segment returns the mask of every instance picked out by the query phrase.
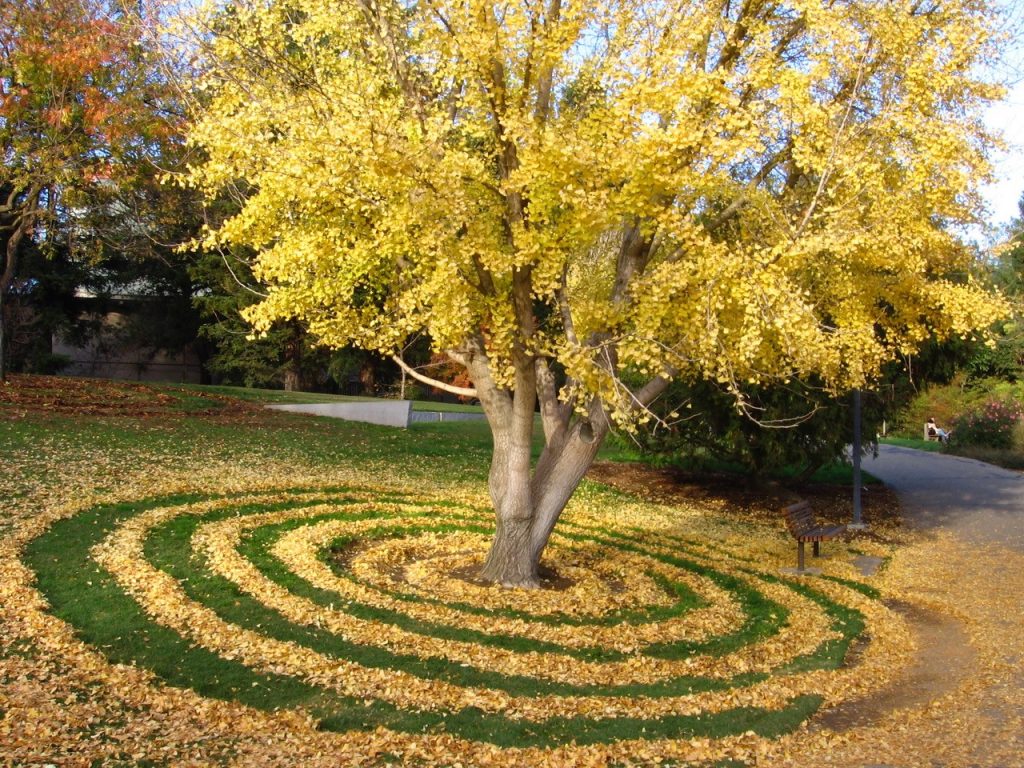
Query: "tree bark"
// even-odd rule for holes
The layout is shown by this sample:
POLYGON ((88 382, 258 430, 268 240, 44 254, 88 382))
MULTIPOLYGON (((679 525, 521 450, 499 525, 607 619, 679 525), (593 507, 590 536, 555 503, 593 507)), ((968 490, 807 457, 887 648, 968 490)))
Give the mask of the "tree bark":
POLYGON ((530 545, 533 514, 530 493, 529 472, 530 452, 528 443, 525 452, 522 446, 512 444, 507 434, 495 436, 495 447, 489 478, 489 489, 496 516, 495 536, 480 574, 485 580, 508 586, 533 588, 539 586, 537 563, 532 556, 530 545))
POLYGON ((12 283, 16 267, 16 257, 18 244, 21 238, 21 231, 20 227, 11 234, 5 244, 4 253, 4 267, 0 275, 0 382, 6 381, 7 373, 6 361, 7 351, 7 346, 5 333, 6 329, 6 315, 5 300, 8 289, 12 283))
MULTIPOLYGON (((569 409, 557 409, 557 393, 547 365, 518 366, 515 390, 498 389, 491 377, 488 361, 480 343, 474 351, 459 354, 458 359, 469 371, 490 426, 494 443, 489 479, 489 489, 496 516, 495 536, 481 571, 482 579, 509 587, 536 588, 540 583, 538 570, 542 555, 560 516, 594 460, 611 427, 603 403, 596 395, 591 399, 586 415, 572 418, 569 409), (535 467, 530 466, 538 394, 544 419, 545 446, 535 467)), ((668 379, 657 377, 634 394, 637 407, 649 404, 668 384, 668 379)))
POLYGON ((542 553, 562 512, 592 463, 607 432, 606 421, 596 429, 587 420, 575 424, 546 446, 531 477, 530 466, 530 441, 515 442, 506 434, 495 433, 495 446, 489 478, 489 490, 496 514, 495 536, 481 572, 482 579, 507 586, 532 588, 540 585, 538 571, 542 553))
MULTIPOLYGON (((4 298, 13 281, 17 267, 18 250, 24 237, 31 233, 36 219, 40 211, 40 197, 44 186, 37 182, 28 189, 18 212, 12 215, 12 225, 4 225, 11 230, 4 247, 4 258, 3 269, 0 273, 0 381, 6 381, 6 348, 4 306, 4 298)), ((9 212, 13 210, 15 202, 18 196, 16 188, 10 192, 9 198, 4 210, 9 212)))
POLYGON ((283 385, 285 391, 292 392, 296 392, 301 391, 301 379, 300 374, 295 370, 290 368, 285 370, 284 374, 283 385))
POLYGON ((303 359, 304 332, 298 324, 293 321, 290 327, 291 333, 285 344, 284 351, 285 367, 283 373, 283 386, 285 391, 294 392, 302 391, 304 382, 302 369, 303 359))
POLYGON ((494 442, 489 481, 489 489, 496 516, 495 536, 481 572, 483 579, 506 586, 532 588, 539 586, 538 570, 541 556, 557 520, 594 459, 608 428, 600 399, 593 398, 589 418, 570 425, 568 409, 558 419, 553 416, 545 420, 545 447, 535 469, 530 472, 539 377, 542 404, 555 393, 543 375, 536 377, 533 365, 519 369, 516 389, 511 392, 498 389, 493 382, 485 359, 479 354, 468 359, 468 367, 490 425, 494 442))
POLYGON ((0 277, 0 382, 6 381, 7 371, 6 360, 7 356, 6 321, 5 298, 8 290, 12 284, 17 267, 17 259, 18 249, 26 231, 26 219, 23 218, 7 239, 4 250, 4 267, 0 277))
POLYGON ((508 586, 531 587, 539 586, 537 563, 531 556, 530 543, 534 509, 530 486, 534 411, 536 392, 531 375, 520 370, 515 391, 510 393, 496 390, 488 376, 488 393, 480 398, 490 422, 494 444, 489 481, 489 490, 496 514, 496 528, 495 537, 481 573, 484 579, 508 586))
POLYGON ((7 379, 6 356, 6 348, 5 329, 6 325, 5 316, 5 306, 4 297, 7 290, 0 284, 0 382, 5 382, 7 379))
POLYGON ((589 420, 576 423, 557 446, 546 446, 538 462, 531 487, 534 504, 534 514, 531 528, 530 551, 533 562, 538 565, 556 524, 573 494, 592 464, 607 433, 607 423, 597 429, 589 420))

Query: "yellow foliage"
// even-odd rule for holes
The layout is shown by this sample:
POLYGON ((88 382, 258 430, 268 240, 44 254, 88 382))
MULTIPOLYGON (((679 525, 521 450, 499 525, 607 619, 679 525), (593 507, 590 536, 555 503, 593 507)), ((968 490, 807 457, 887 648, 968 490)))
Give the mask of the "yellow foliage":
POLYGON ((955 0, 935 10, 910 2, 659 3, 623 0, 576 3, 476 2, 368 3, 333 0, 208 5, 197 21, 213 32, 203 43, 201 92, 190 141, 208 158, 191 170, 190 182, 214 197, 229 189, 241 192, 239 212, 206 235, 207 244, 255 248, 258 276, 271 286, 270 296, 249 313, 257 331, 282 318, 300 318, 328 345, 354 344, 391 354, 413 333, 427 332, 437 350, 458 350, 479 339, 496 383, 507 386, 530 353, 556 360, 577 384, 574 397, 596 392, 622 421, 634 414, 618 376, 634 381, 659 375, 705 376, 732 387, 814 373, 835 389, 865 385, 891 356, 932 336, 967 335, 996 321, 1006 306, 971 279, 972 255, 953 232, 979 215, 978 184, 989 172, 979 110, 999 90, 974 78, 974 63, 991 52, 991 10, 983 0, 955 0))

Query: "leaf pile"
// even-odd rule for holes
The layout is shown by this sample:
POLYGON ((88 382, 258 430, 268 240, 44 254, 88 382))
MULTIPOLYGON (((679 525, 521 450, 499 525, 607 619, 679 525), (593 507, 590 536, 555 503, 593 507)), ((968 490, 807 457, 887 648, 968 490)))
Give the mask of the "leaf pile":
POLYGON ((196 392, 186 389, 164 386, 159 389, 140 383, 78 378, 26 375, 12 375, 9 382, 0 383, 0 413, 22 417, 28 414, 53 413, 76 415, 136 417, 164 416, 186 412, 192 415, 222 415, 237 414, 253 410, 252 405, 238 399, 209 392, 196 392))

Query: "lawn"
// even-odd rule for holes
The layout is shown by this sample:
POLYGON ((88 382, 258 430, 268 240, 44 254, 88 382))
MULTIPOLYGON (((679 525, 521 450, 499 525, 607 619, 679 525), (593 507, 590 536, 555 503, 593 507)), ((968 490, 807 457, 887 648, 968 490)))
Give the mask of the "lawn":
POLYGON ((910 438, 889 436, 880 439, 879 442, 883 444, 916 449, 931 452, 941 452, 943 448, 943 444, 936 440, 929 441, 918 438, 910 438))
POLYGON ((583 482, 546 553, 546 588, 527 592, 489 587, 473 578, 494 526, 485 489, 491 439, 483 422, 420 424, 402 430, 265 410, 262 403, 294 398, 277 393, 16 377, 0 391, 0 453, 4 458, 0 526, 0 764, 150 765, 201 764, 619 765, 632 764, 753 765, 766 754, 796 752, 805 723, 819 710, 885 685, 907 658, 906 624, 853 564, 860 555, 892 556, 892 545, 877 538, 826 543, 820 576, 797 578, 781 573, 796 549, 778 526, 711 500, 653 502, 590 480, 583 482))

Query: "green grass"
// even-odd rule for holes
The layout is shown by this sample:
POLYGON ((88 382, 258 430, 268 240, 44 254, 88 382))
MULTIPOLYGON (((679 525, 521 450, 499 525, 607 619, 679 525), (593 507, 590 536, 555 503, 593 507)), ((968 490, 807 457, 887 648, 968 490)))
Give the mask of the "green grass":
MULTIPOLYGON (((186 415, 162 419, 107 418, 92 416, 43 415, 23 420, 0 420, 0 455, 17 458, 28 475, 44 476, 55 451, 73 458, 85 454, 102 454, 117 464, 137 466, 158 457, 161 462, 178 460, 190 462, 207 457, 220 460, 250 463, 284 461, 311 468, 386 463, 412 475, 422 473, 441 479, 484 481, 489 463, 492 441, 486 422, 448 422, 415 424, 406 430, 314 416, 268 411, 252 419, 220 420, 186 415)), ((539 453, 542 439, 539 435, 536 447, 539 453)))
MULTIPOLYGON (((971 459, 1015 471, 1024 471, 1024 452, 1021 448, 1021 436, 1024 436, 1024 430, 1019 423, 1011 448, 1000 448, 977 445, 968 445, 958 444, 955 440, 944 445, 936 441, 927 441, 917 438, 901 436, 890 436, 880 441, 886 444, 907 447, 934 452, 939 452, 971 459)), ((977 392, 972 396, 971 403, 977 401, 977 392)), ((969 409, 967 404, 959 407, 964 410, 969 409)))
POLYGON ((1024 469, 1024 453, 1018 450, 1010 449, 990 448, 978 446, 958 446, 954 445, 948 449, 948 453, 980 461, 1007 469, 1019 471, 1024 469))
POLYGON ((981 446, 968 446, 952 444, 944 445, 936 441, 926 441, 921 439, 894 437, 888 437, 879 441, 884 444, 912 448, 932 452, 940 452, 972 459, 996 466, 1011 470, 1020 471, 1024 470, 1024 453, 1018 450, 1003 448, 992 448, 981 446))
POLYGON ((929 441, 918 438, 912 438, 889 436, 879 440, 880 444, 911 448, 924 451, 935 452, 942 452, 943 446, 938 440, 929 441))

